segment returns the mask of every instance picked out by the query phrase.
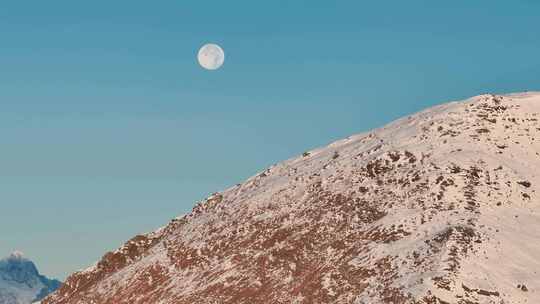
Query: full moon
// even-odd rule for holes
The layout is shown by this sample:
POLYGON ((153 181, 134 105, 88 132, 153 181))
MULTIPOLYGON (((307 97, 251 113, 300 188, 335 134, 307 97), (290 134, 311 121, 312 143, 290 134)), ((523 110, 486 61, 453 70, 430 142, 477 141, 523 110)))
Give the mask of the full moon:
POLYGON ((206 44, 199 50, 198 55, 198 60, 200 65, 204 68, 208 70, 215 70, 219 68, 223 65, 225 57, 224 51, 219 45, 213 44, 206 44))

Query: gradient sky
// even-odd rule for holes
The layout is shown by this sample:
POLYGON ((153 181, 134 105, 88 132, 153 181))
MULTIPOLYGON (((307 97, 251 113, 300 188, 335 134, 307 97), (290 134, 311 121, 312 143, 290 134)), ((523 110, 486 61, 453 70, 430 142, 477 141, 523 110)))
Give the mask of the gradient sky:
POLYGON ((239 182, 274 163, 349 135, 375 127, 431 105, 489 92, 494 93, 540 90, 540 31, 538 27, 539 1, 307 1, 186 1, 101 1, 1 1, 0 11, 0 257, 20 249, 35 261, 43 273, 63 279, 70 272, 84 268, 134 235, 156 229, 178 215, 189 211, 196 201, 239 182), (222 69, 212 72, 201 69, 195 60, 199 47, 208 42, 219 43, 228 56, 222 69))

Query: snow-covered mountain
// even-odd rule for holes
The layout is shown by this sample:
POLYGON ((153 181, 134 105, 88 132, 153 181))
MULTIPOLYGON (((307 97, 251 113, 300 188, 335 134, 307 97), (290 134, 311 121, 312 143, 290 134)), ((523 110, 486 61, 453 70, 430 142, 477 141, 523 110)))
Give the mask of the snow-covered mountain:
POLYGON ((49 279, 39 273, 34 263, 26 258, 19 252, 15 252, 5 259, 0 260, 0 304, 29 304, 40 300, 58 288, 62 284, 58 281, 49 279))
POLYGON ((108 253, 93 267, 72 275, 58 291, 42 302, 46 304, 249 303, 424 303, 495 303, 540 303, 540 198, 537 192, 540 188, 540 93, 524 93, 504 96, 482 95, 465 101, 448 103, 399 120, 379 129, 347 138, 273 166, 240 184, 210 197, 196 205, 191 213, 175 219, 165 227, 153 233, 134 237, 118 250, 108 253))

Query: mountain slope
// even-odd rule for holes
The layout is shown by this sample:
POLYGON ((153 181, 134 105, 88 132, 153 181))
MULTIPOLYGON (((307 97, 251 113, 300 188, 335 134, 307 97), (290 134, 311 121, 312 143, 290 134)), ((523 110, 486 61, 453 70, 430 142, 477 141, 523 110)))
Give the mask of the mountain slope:
POLYGON ((21 253, 14 253, 7 258, 0 260, 0 304, 28 304, 40 300, 60 287, 61 283, 56 280, 51 280, 42 275, 40 275, 34 263, 29 260, 24 258, 21 253))
POLYGON ((107 254, 93 267, 71 276, 60 290, 44 300, 44 304, 195 303, 501 303, 540 303, 540 203, 537 191, 540 184, 540 93, 525 93, 505 96, 482 95, 469 100, 441 105, 402 119, 374 131, 353 136, 271 167, 241 184, 219 193, 196 205, 191 213, 174 220, 159 231, 135 237, 118 250, 107 254))

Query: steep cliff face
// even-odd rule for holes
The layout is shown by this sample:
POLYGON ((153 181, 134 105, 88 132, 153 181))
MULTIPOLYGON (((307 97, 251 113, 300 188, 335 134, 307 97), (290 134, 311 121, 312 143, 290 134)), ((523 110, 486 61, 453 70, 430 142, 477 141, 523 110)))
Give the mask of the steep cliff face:
POLYGON ((469 100, 441 105, 402 119, 380 129, 350 137, 271 167, 241 184, 214 195, 197 205, 190 214, 177 218, 157 232, 133 238, 117 251, 107 254, 93 267, 71 276, 60 290, 44 300, 44 304, 197 303, 486 303, 540 303, 540 199, 537 192, 540 182, 540 94, 525 93, 505 96, 482 95, 469 100))
POLYGON ((0 304, 30 304, 43 298, 58 288, 61 283, 56 280, 51 280, 42 275, 40 275, 34 263, 23 257, 21 253, 16 252, 5 259, 0 260, 0 304))

